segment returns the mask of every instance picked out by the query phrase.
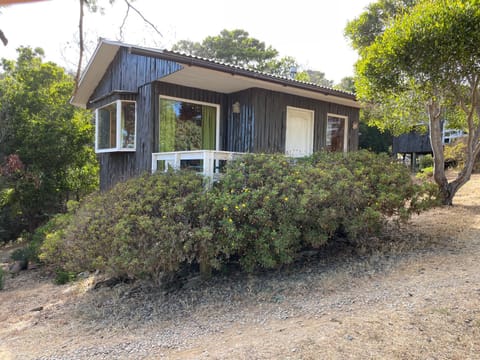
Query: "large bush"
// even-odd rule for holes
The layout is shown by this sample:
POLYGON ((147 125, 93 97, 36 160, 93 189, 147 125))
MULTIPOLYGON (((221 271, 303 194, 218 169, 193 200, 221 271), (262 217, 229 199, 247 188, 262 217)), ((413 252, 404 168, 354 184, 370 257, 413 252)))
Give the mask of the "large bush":
POLYGON ((0 243, 16 239, 24 231, 31 232, 54 214, 64 211, 66 202, 73 199, 77 200, 98 187, 98 166, 92 146, 94 131, 90 112, 73 107, 69 102, 74 86, 73 78, 60 67, 50 62, 43 62, 43 50, 20 47, 16 61, 1 59, 0 64, 1 71, 0 82, 0 243))
POLYGON ((72 216, 72 220, 62 231, 61 241, 56 237, 46 238, 41 259, 58 264, 68 270, 87 270, 100 269, 112 275, 145 276, 155 276, 164 271, 176 271, 181 263, 193 261, 197 244, 202 241, 202 236, 206 236, 198 224, 198 219, 202 209, 195 206, 204 190, 201 178, 193 173, 181 173, 146 175, 117 185, 111 191, 104 193, 96 193, 88 197, 72 216))
POLYGON ((216 268, 233 259, 238 260, 245 270, 250 271, 259 268, 273 268, 291 262, 300 249, 319 247, 341 235, 357 242, 380 230, 388 219, 406 220, 412 212, 419 211, 433 204, 433 189, 413 184, 407 169, 388 158, 363 151, 349 154, 320 153, 306 159, 297 160, 278 155, 247 155, 229 164, 223 178, 209 190, 205 188, 201 177, 191 172, 172 172, 147 175, 119 184, 108 192, 92 195, 76 210, 61 218, 60 225, 45 233, 42 258, 70 271, 101 269, 113 275, 158 278, 159 274, 178 270, 184 264, 195 263, 216 268))

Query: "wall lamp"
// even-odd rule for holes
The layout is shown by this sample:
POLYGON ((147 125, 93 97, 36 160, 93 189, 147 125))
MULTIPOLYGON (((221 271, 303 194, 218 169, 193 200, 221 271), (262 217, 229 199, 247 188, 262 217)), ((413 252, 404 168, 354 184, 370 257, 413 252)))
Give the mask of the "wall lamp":
POLYGON ((240 112, 240 103, 237 101, 232 104, 232 112, 235 114, 239 114, 240 112))

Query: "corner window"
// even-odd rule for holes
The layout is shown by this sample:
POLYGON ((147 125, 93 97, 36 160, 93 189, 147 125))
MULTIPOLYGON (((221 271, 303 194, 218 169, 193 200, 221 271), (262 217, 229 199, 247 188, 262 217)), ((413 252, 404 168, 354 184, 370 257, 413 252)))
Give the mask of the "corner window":
POLYGON ((340 152, 346 152, 348 149, 348 117, 339 115, 329 114, 327 116, 327 126, 326 147, 327 151, 340 152))
POLYGON ((127 101, 117 100, 117 101, 96 110, 96 152, 127 151, 135 151, 136 135, 136 103, 133 101, 127 101))

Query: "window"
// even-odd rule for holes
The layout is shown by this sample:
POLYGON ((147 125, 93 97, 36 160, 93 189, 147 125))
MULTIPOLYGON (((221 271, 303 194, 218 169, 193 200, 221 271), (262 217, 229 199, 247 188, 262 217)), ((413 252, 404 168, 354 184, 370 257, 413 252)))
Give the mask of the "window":
POLYGON ((117 101, 96 110, 96 152, 123 151, 135 151, 136 133, 136 103, 133 101, 127 101, 117 100, 117 101))
MULTIPOLYGON (((219 141, 219 105, 167 97, 161 96, 160 101, 159 128, 159 142, 158 151, 163 152, 189 151, 202 150, 217 150, 219 141)), ((203 165, 203 160, 182 160, 180 166, 184 168, 202 169, 203 165)), ((165 164, 161 163, 158 165, 160 169, 164 168, 165 164)))
POLYGON ((327 125, 326 148, 329 151, 333 151, 346 152, 348 149, 348 117, 339 115, 329 114, 327 116, 327 125))
POLYGON ((200 150, 217 150, 218 138, 219 105, 209 104, 188 100, 160 97, 159 151, 162 152, 200 150))

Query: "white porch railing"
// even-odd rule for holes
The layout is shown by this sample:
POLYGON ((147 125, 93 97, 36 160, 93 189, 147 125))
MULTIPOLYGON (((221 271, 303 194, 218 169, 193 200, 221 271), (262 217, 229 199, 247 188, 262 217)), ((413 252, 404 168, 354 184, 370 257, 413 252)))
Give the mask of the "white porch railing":
POLYGON ((167 171, 169 167, 175 170, 181 169, 181 161, 188 160, 202 160, 203 162, 202 171, 199 172, 204 176, 208 177, 212 180, 217 180, 213 177, 220 172, 220 161, 230 161, 235 159, 244 154, 243 153, 223 151, 207 150, 195 150, 191 151, 182 151, 170 152, 152 153, 152 174, 158 170, 158 161, 164 161, 165 163, 164 170, 167 171))

